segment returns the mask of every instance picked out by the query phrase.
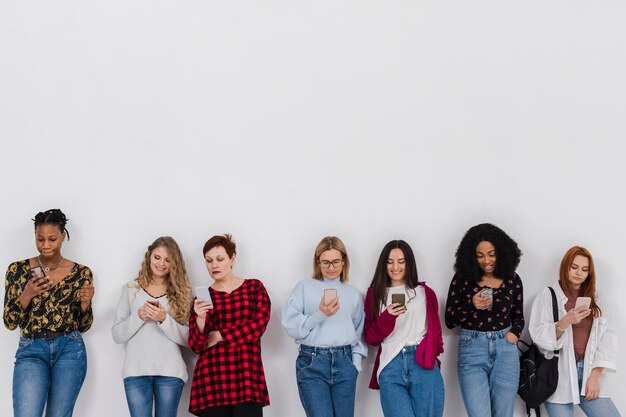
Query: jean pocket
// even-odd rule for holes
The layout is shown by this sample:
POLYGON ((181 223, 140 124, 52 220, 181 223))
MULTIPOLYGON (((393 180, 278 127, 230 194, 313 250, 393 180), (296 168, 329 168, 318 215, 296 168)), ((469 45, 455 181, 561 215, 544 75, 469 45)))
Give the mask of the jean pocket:
POLYGON ((300 352, 297 358, 296 363, 296 372, 299 372, 312 366, 314 362, 315 355, 314 353, 304 352, 300 352))
POLYGON ((33 341, 33 339, 31 338, 21 336, 19 340, 18 350, 19 349, 24 349, 31 345, 31 344, 33 341))
POLYGON ((470 334, 461 334, 459 338, 459 340, 458 344, 459 348, 463 347, 467 347, 471 345, 473 341, 473 336, 470 334))
POLYGON ((77 330, 75 330, 66 335, 67 338, 71 340, 82 340, 82 336, 80 332, 77 330))

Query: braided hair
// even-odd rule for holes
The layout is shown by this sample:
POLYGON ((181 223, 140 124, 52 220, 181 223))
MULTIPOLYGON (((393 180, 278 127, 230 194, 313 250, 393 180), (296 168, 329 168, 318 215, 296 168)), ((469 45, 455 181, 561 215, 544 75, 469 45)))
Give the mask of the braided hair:
POLYGON ((66 234, 68 239, 70 238, 69 233, 66 228, 66 225, 69 219, 67 219, 65 214, 59 209, 50 209, 43 212, 40 212, 36 214, 34 219, 32 219, 34 222, 34 226, 35 230, 40 226, 46 224, 50 224, 58 226, 61 232, 66 234))

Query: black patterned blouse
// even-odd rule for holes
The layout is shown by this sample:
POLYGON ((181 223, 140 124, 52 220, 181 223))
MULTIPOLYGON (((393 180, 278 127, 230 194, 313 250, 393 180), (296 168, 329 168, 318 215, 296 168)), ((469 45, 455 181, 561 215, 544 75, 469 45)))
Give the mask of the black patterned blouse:
POLYGON ((493 305, 490 309, 480 310, 475 308, 472 302, 472 297, 484 288, 473 282, 454 276, 450 285, 446 304, 445 319, 446 327, 451 328, 460 326, 464 329, 483 331, 495 331, 504 329, 511 326, 511 331, 519 338, 524 328, 523 303, 523 286, 520 278, 516 273, 513 278, 504 279, 500 287, 493 290, 493 305))
POLYGON ((33 297, 27 309, 23 310, 18 300, 30 276, 30 268, 29 259, 12 263, 8 268, 5 281, 4 324, 10 330, 20 327, 23 333, 30 334, 44 330, 63 332, 67 333, 73 330, 84 332, 90 328, 93 321, 93 315, 91 305, 84 314, 80 307, 79 289, 86 280, 93 285, 92 271, 86 266, 75 264, 69 274, 49 290, 40 295, 33 297))

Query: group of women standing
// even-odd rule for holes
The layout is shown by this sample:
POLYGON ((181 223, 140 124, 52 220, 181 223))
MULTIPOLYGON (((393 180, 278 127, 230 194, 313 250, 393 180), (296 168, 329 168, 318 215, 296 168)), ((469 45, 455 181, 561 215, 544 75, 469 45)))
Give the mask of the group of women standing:
MULTIPOLYGON (((127 344, 122 376, 131 417, 176 416, 183 386, 189 375, 179 347, 188 346, 198 355, 191 383, 190 413, 203 417, 224 416, 261 416, 269 398, 261 356, 261 338, 270 319, 271 302, 261 280, 240 278, 232 272, 237 256, 235 243, 229 235, 217 235, 207 241, 202 251, 213 285, 192 291, 179 247, 171 237, 160 237, 147 248, 138 276, 122 289, 112 329, 114 342, 127 344)), ((285 303, 281 323, 300 348, 296 363, 296 379, 301 402, 308 417, 353 417, 357 377, 369 345, 378 347, 369 388, 378 389, 385 417, 443 416, 444 386, 438 357, 444 350, 436 293, 419 278, 412 248, 402 240, 392 240, 382 248, 364 303, 360 292, 348 284, 350 262, 345 244, 333 235, 319 241, 313 256, 313 279, 300 280, 285 303)), ((61 244, 68 237, 65 215, 58 209, 38 213, 35 219, 35 238, 38 256, 10 264, 6 278, 4 321, 8 329, 22 329, 13 372, 13 405, 15 417, 42 417, 70 416, 86 374, 87 360, 81 336, 92 324, 93 279, 90 269, 61 256, 61 244)), ((445 324, 451 328, 459 326, 458 377, 467 414, 471 417, 513 417, 519 374, 519 361, 516 343, 524 328, 522 281, 515 271, 522 254, 514 240, 493 224, 480 224, 469 229, 459 244, 445 310, 445 324)), ((552 286, 557 293, 559 321, 553 322, 550 291, 546 288, 533 303, 529 328, 532 338, 548 357, 556 350, 560 351, 559 387, 545 405, 550 417, 572 416, 574 405, 580 405, 587 416, 620 416, 612 401, 606 395, 605 374, 615 371, 616 343, 605 309, 600 307, 592 256, 586 249, 575 246, 563 256, 558 281, 552 286), (590 297, 592 303, 576 307, 578 297, 590 297)))

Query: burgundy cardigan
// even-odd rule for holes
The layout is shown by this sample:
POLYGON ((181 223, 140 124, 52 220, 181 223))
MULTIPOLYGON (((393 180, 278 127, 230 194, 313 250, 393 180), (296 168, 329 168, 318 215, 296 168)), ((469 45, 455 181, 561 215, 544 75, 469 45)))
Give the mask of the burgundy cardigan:
MULTIPOLYGON (((424 288, 426 297, 427 327, 425 338, 419 344, 415 353, 415 360, 422 368, 431 369, 435 367, 435 361, 440 364, 438 357, 444 350, 443 345, 442 330, 441 323, 439 318, 437 297, 433 290, 423 282, 418 283, 424 288)), ((379 365, 381 349, 380 345, 386 337, 390 335, 394 329, 397 316, 392 315, 384 309, 377 318, 372 312, 372 308, 374 304, 374 292, 372 287, 368 288, 365 303, 365 320, 364 329, 365 341, 370 345, 379 346, 377 353, 371 378, 369 388, 376 389, 380 389, 377 379, 377 373, 379 365)))

